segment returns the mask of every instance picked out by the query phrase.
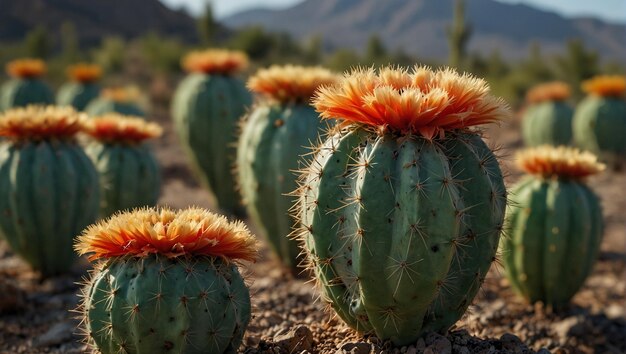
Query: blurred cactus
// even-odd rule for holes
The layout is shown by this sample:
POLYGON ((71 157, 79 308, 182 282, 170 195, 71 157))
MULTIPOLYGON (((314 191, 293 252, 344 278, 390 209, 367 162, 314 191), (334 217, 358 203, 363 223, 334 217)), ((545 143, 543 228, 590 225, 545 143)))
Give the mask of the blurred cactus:
POLYGON ((470 25, 466 23, 465 14, 465 0, 456 0, 454 7, 454 17, 452 25, 447 27, 447 31, 449 46, 449 65, 452 67, 462 69, 466 59, 466 48, 472 32, 470 25))

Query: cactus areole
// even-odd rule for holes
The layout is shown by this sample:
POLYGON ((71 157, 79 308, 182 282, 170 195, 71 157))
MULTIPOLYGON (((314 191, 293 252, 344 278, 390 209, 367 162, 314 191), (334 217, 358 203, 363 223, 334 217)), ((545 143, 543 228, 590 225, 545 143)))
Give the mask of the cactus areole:
POLYGON ((256 253, 255 240, 242 222, 231 223, 224 217, 196 208, 176 212, 166 209, 141 209, 116 215, 86 229, 78 239, 75 248, 78 253, 89 255, 89 260, 99 260, 95 271, 84 289, 81 309, 84 315, 84 330, 90 345, 104 354, 124 353, 139 354, 174 352, 179 353, 236 353, 251 316, 249 291, 237 268, 237 262, 241 260, 253 261, 256 253))
POLYGON ((59 88, 57 95, 57 104, 63 106, 69 105, 80 111, 84 110, 90 102, 98 97, 100 93, 100 88, 97 82, 100 78, 102 74, 101 68, 97 65, 82 63, 68 67, 67 72, 70 81, 59 88))
POLYGON ((257 104, 253 106, 249 115, 242 122, 242 130, 238 144, 236 165, 240 190, 249 215, 260 229, 284 265, 290 269, 294 275, 299 275, 302 270, 297 267, 301 260, 297 241, 288 237, 295 223, 289 212, 295 198, 287 195, 297 188, 295 171, 303 167, 300 162, 300 157, 309 153, 309 145, 317 139, 323 128, 329 124, 322 121, 309 102, 317 87, 332 83, 336 77, 331 71, 318 67, 307 67, 288 65, 262 69, 248 81, 248 88, 260 96, 257 104))
POLYGON ((183 67, 189 74, 179 85, 173 98, 172 115, 179 138, 191 163, 192 170, 203 186, 209 189, 214 196, 220 209, 227 213, 240 216, 245 214, 236 186, 236 181, 232 172, 236 157, 237 125, 252 100, 243 82, 236 78, 235 74, 247 66, 247 57, 241 52, 214 49, 187 54, 183 61, 183 67))
POLYGON ((509 115, 507 104, 490 95, 486 82, 468 75, 460 75, 450 69, 436 71, 417 66, 411 73, 401 69, 385 68, 376 73, 373 69, 354 70, 334 85, 320 89, 313 103, 324 118, 338 117, 340 122, 324 143, 319 146, 310 164, 302 173, 297 216, 301 219, 299 234, 325 300, 347 324, 358 331, 371 332, 398 345, 412 343, 427 331, 445 331, 461 317, 479 289, 496 254, 506 203, 506 194, 502 176, 495 156, 472 127, 501 120, 509 115))
POLYGON ((512 190, 511 197, 512 202, 507 211, 506 233, 508 237, 502 239, 501 244, 506 276, 514 290, 528 301, 532 303, 539 301, 556 308, 565 306, 582 285, 592 268, 598 253, 601 241, 603 225, 601 208, 597 196, 582 182, 585 177, 598 173, 604 169, 603 165, 598 163, 595 156, 589 152, 583 153, 572 148, 543 146, 523 151, 517 155, 518 165, 530 175, 521 180, 512 190))
POLYGON ((522 131, 525 144, 529 146, 537 146, 546 144, 555 146, 571 144, 572 138, 572 122, 573 110, 565 101, 570 97, 570 90, 568 85, 562 82, 552 82, 539 85, 528 91, 527 98, 528 106, 524 115, 522 123, 522 131))
POLYGON ((10 109, 16 107, 22 107, 33 104, 47 105, 54 103, 54 97, 52 91, 49 86, 39 79, 46 73, 47 68, 45 63, 41 60, 37 59, 18 59, 8 63, 6 67, 7 74, 12 78, 0 88, 0 111, 10 109))

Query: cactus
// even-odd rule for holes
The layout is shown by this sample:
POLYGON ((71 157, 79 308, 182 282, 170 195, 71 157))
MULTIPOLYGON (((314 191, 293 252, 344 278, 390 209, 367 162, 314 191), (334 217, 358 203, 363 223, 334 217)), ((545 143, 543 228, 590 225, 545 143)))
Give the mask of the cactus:
POLYGON ((86 106, 85 111, 88 114, 92 117, 100 116, 109 113, 117 113, 130 116, 145 117, 145 112, 141 109, 137 103, 140 95, 139 91, 133 87, 115 87, 111 88, 106 88, 102 90, 99 97, 93 100, 86 106))
POLYGON ((236 353, 250 319, 251 311, 249 291, 236 265, 239 260, 253 260, 256 254, 255 240, 242 222, 231 223, 224 217, 199 209, 192 208, 176 212, 166 209, 141 209, 116 215, 105 221, 87 228, 77 240, 75 248, 80 255, 89 254, 89 260, 101 260, 84 288, 80 310, 84 314, 83 329, 89 345, 103 354, 131 353, 236 353))
POLYGON ((483 141, 479 133, 469 127, 498 121, 510 115, 507 104, 490 95, 486 82, 466 74, 461 76, 451 69, 434 71, 417 66, 411 73, 401 69, 384 68, 377 74, 371 69, 355 70, 335 85, 319 89, 314 105, 324 118, 338 117, 339 121, 324 143, 318 147, 311 162, 301 175, 297 215, 300 219, 300 228, 296 232, 302 241, 322 292, 322 296, 348 325, 361 332, 373 332, 382 339, 389 339, 398 346, 413 342, 427 331, 445 331, 460 318, 472 301, 495 258, 506 205, 506 192, 496 157, 483 141))
POLYGON ((155 206, 158 200, 161 182, 159 166, 150 148, 144 140, 161 136, 162 128, 157 123, 148 123, 137 117, 123 116, 115 113, 111 113, 106 115, 93 118, 85 123, 85 132, 95 140, 86 147, 86 152, 93 162, 99 174, 101 195, 100 210, 100 216, 105 217, 122 210, 145 206, 155 206))
POLYGON ((314 92, 319 86, 332 83, 335 78, 334 74, 323 68, 286 65, 262 69, 248 81, 248 88, 264 97, 254 106, 246 119, 242 120, 242 130, 238 144, 236 165, 241 193, 249 215, 265 237, 278 257, 296 276, 299 272, 298 266, 300 250, 296 241, 288 238, 295 222, 288 211, 293 204, 292 197, 285 196, 297 188, 296 177, 293 172, 301 167, 299 163, 300 156, 308 153, 308 146, 317 139, 322 127, 326 125, 320 119, 309 101, 314 92))
POLYGON ((626 102, 623 98, 626 88, 626 78, 618 76, 599 76, 583 83, 583 89, 589 95, 581 101, 577 107, 574 115, 573 124, 574 140, 577 146, 583 149, 588 150, 608 160, 613 160, 618 157, 626 157, 626 110, 626 102))
POLYGON ((1 86, 0 91, 0 111, 7 110, 16 107, 23 107, 32 104, 39 104, 43 105, 52 104, 54 100, 52 90, 39 78, 46 73, 46 65, 43 61, 36 59, 21 59, 9 62, 6 66, 7 74, 13 78, 1 86))
POLYGON ((527 94, 527 101, 529 104, 523 118, 522 125, 523 136, 525 144, 529 146, 550 145, 556 146, 570 144, 572 139, 572 123, 573 109, 569 107, 565 101, 570 95, 570 90, 568 85, 562 82, 552 82, 539 85, 530 90, 527 94))
POLYGON ((97 98, 100 93, 100 88, 97 82, 100 78, 102 74, 101 68, 97 65, 82 63, 68 67, 67 72, 70 81, 59 88, 57 95, 57 104, 63 106, 68 105, 73 107, 79 111, 83 111, 91 101, 97 98))
POLYGON ((172 106, 172 115, 177 133, 190 160, 193 171, 202 184, 212 192, 220 208, 227 213, 240 216, 244 214, 236 187, 236 183, 231 171, 235 163, 237 122, 245 112, 246 108, 251 102, 251 96, 242 82, 232 76, 247 65, 247 58, 244 53, 221 50, 208 50, 200 52, 192 52, 183 59, 183 66, 190 73, 180 84, 175 93, 172 106))
POLYGON ((0 210, 0 232, 8 242, 12 250, 45 276, 56 274, 69 270, 75 259, 72 250, 72 240, 82 229, 96 219, 99 199, 97 173, 92 163, 73 137, 82 129, 83 117, 68 107, 63 108, 36 106, 7 110, 0 118, 0 136, 6 137, 0 146, 0 210))
POLYGON ((502 239, 501 245, 506 275, 513 289, 528 301, 532 303, 540 301, 549 306, 556 308, 566 305, 581 286, 591 270, 599 250, 603 227, 602 214, 598 197, 581 181, 584 177, 600 172, 605 166, 596 162, 596 157, 590 153, 584 153, 572 148, 543 146, 523 151, 518 156, 519 165, 531 175, 521 180, 511 191, 512 202, 507 211, 507 221, 505 227, 508 237, 502 239))

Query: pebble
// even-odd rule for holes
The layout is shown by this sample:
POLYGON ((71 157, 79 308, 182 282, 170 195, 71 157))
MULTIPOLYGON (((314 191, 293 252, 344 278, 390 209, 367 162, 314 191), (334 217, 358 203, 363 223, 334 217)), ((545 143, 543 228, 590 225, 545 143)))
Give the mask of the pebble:
POLYGON ((73 335, 74 327, 75 327, 74 323, 67 321, 57 323, 51 327, 48 331, 41 335, 37 337, 33 340, 33 347, 40 347, 55 346, 62 343, 72 339, 73 335))
POLYGON ((369 343, 361 342, 355 342, 351 343, 346 343, 342 345, 340 349, 345 352, 347 352, 351 354, 369 354, 371 350, 371 346, 369 343))
POLYGON ((0 277, 0 313, 8 313, 17 312, 24 307, 25 303, 25 295, 23 291, 18 287, 11 280, 6 278, 0 277))
POLYGON ((283 349, 289 353, 298 353, 305 350, 311 350, 313 342, 313 336, 311 332, 307 326, 302 325, 298 325, 287 332, 287 333, 276 335, 273 340, 275 344, 283 349))

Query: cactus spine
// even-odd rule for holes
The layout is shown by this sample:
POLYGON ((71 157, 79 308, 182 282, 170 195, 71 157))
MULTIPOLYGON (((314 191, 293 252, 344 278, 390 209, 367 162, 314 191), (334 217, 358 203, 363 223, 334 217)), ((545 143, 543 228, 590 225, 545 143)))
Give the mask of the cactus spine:
POLYGON ((236 139, 237 123, 251 102, 251 96, 242 82, 232 76, 247 65, 247 59, 243 53, 223 50, 208 50, 203 52, 192 52, 184 60, 183 65, 190 74, 182 81, 175 93, 172 106, 172 114, 178 135, 189 158, 194 172, 202 184, 213 193, 219 206, 224 212, 235 215, 243 215, 244 211, 241 205, 232 172, 236 157, 236 139))
POLYGON ((43 105, 52 104, 54 100, 52 90, 39 78, 46 73, 46 66, 43 61, 36 59, 21 59, 7 63, 7 74, 13 78, 5 83, 0 89, 0 111, 10 109, 16 107, 23 107, 32 104, 39 104, 43 105))
POLYGON ((566 83, 558 82, 553 82, 536 86, 528 92, 527 96, 528 106, 522 122, 522 133, 525 144, 529 146, 550 145, 557 146, 570 144, 572 140, 572 122, 573 110, 565 101, 570 95, 570 90, 566 83))
POLYGON ((136 88, 132 87, 118 87, 114 88, 108 88, 104 89, 100 92, 100 96, 92 100, 85 108, 85 112, 92 117, 100 116, 109 113, 118 113, 124 115, 130 116, 145 117, 145 113, 137 104, 140 94, 136 88))
POLYGON ((322 292, 322 296, 346 323, 358 331, 373 332, 382 339, 390 339, 397 345, 405 345, 414 341, 425 332, 446 330, 462 316, 480 287, 495 256, 503 220, 507 194, 496 158, 477 133, 468 129, 472 126, 497 121, 510 114, 503 102, 490 96, 485 82, 450 70, 436 71, 418 67, 411 73, 397 69, 382 69, 377 76, 372 70, 358 70, 347 76, 338 84, 321 90, 314 104, 323 117, 337 117, 342 121, 317 150, 311 163, 302 176, 299 201, 300 235, 322 292))
POLYGON ((0 135, 7 138, 0 146, 0 207, 3 211, 0 216, 0 232, 8 242, 12 250, 45 276, 67 271, 73 263, 72 240, 82 229, 96 219, 99 199, 96 171, 88 158, 73 137, 81 128, 82 118, 70 108, 30 107, 6 111, 0 118, 0 135))
POLYGON ((289 211, 293 203, 293 197, 286 196, 297 188, 296 177, 293 172, 302 167, 299 162, 301 157, 309 152, 308 146, 317 139, 322 127, 326 125, 308 102, 318 86, 332 83, 335 75, 326 69, 286 65, 261 70, 249 80, 248 87, 253 91, 263 96, 260 102, 254 106, 246 119, 242 121, 242 131, 238 144, 236 165, 241 193, 249 215, 259 228, 282 263, 290 269, 295 276, 299 273, 300 251, 297 242, 288 237, 295 223, 289 211))
POLYGON ((75 248, 81 254, 90 254, 90 260, 103 259, 95 265, 96 270, 84 288, 81 309, 84 315, 84 329, 89 344, 103 354, 125 353, 237 353, 251 316, 249 291, 236 266, 237 260, 253 260, 255 256, 255 242, 243 223, 230 223, 223 217, 198 209, 192 208, 178 212, 168 210, 143 209, 116 215, 104 222, 90 227, 79 238, 75 248))
POLYGON ((100 93, 100 88, 97 82, 101 76, 102 72, 100 66, 81 63, 68 67, 67 73, 70 81, 59 88, 57 96, 57 104, 63 106, 71 106, 79 111, 83 111, 90 102, 98 97, 100 93))
POLYGON ((158 163, 150 148, 145 142, 148 139, 157 137, 162 133, 162 129, 155 123, 146 123, 142 118, 123 116, 116 114, 109 114, 104 116, 96 117, 86 122, 86 132, 94 138, 93 142, 87 146, 86 151, 93 162, 99 174, 101 191, 100 216, 105 217, 119 211, 139 207, 156 205, 160 193, 161 177, 158 163))
POLYGON ((554 148, 545 146, 527 150, 518 155, 518 159, 523 169, 532 174, 523 179, 512 189, 511 198, 512 202, 507 211, 506 231, 509 237, 502 239, 502 251, 506 275, 514 291, 532 303, 540 301, 549 306, 560 307, 567 304, 572 296, 577 292, 590 272, 599 251, 603 227, 602 214, 598 197, 579 179, 601 171, 603 166, 595 162, 595 156, 564 147, 554 148))

